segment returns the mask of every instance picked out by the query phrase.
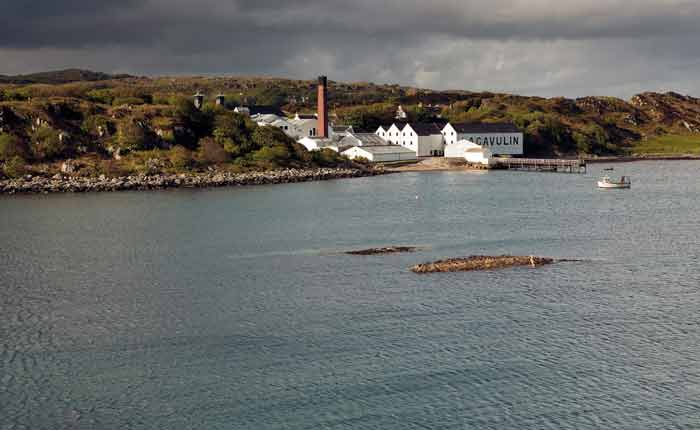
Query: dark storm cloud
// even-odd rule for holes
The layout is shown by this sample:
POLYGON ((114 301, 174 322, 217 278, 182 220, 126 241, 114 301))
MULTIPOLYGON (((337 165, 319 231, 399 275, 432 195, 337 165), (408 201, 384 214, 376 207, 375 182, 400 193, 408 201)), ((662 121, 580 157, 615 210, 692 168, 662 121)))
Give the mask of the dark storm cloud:
POLYGON ((660 86, 670 76, 693 91, 692 67, 687 66, 700 58, 695 41, 699 35, 700 2, 681 0, 594 0, 584 1, 562 0, 434 0, 352 0, 196 0, 53 0, 25 1, 1 0, 4 26, 0 26, 0 73, 18 73, 29 67, 46 69, 64 66, 88 66, 108 71, 126 71, 136 73, 258 73, 307 77, 323 70, 339 79, 397 82, 443 88, 452 87, 522 91, 547 94, 587 83, 580 91, 608 88, 624 94, 637 86, 616 77, 622 63, 647 68, 643 73, 632 69, 638 81, 660 86))

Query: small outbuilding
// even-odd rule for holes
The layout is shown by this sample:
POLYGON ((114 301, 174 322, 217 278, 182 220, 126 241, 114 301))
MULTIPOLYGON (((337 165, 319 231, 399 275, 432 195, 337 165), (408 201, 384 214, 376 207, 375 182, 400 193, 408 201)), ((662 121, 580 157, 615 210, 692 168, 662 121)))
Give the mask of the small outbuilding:
POLYGON ((416 152, 399 145, 385 145, 383 146, 357 146, 346 150, 341 153, 351 159, 363 158, 373 162, 388 162, 409 161, 413 161, 417 160, 416 152))
POLYGON ((445 147, 445 158, 461 158, 472 164, 490 165, 492 159, 492 155, 490 150, 467 140, 460 140, 453 144, 445 147))

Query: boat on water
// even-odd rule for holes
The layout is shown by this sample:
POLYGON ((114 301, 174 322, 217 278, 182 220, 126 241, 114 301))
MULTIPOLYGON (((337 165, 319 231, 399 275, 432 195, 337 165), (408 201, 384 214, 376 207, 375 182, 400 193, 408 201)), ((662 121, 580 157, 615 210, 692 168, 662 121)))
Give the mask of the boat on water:
POLYGON ((598 188, 607 189, 627 189, 631 188, 631 179, 627 176, 623 176, 618 180, 614 180, 610 178, 610 177, 606 175, 597 182, 598 188))

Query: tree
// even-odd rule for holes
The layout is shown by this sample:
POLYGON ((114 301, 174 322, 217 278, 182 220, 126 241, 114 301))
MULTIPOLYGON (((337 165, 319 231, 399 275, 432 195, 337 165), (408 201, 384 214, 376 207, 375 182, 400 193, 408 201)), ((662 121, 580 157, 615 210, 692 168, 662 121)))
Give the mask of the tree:
POLYGON ((253 131, 252 140, 256 148, 271 147, 279 145, 289 146, 295 142, 289 137, 279 128, 270 126, 264 126, 262 127, 258 127, 253 131))
POLYGON ((31 137, 32 143, 32 150, 35 158, 39 160, 50 160, 63 157, 67 155, 68 147, 64 138, 63 139, 58 131, 48 127, 42 127, 35 131, 31 137))
POLYGON ((353 126, 356 131, 361 131, 374 132, 382 125, 390 124, 395 121, 395 115, 396 109, 394 105, 385 103, 366 106, 362 106, 340 109, 337 112, 339 118, 342 123, 353 126))
POLYGON ((143 122, 132 118, 127 118, 119 123, 117 127, 117 136, 116 140, 119 148, 124 151, 131 151, 149 149, 153 148, 154 137, 143 122))

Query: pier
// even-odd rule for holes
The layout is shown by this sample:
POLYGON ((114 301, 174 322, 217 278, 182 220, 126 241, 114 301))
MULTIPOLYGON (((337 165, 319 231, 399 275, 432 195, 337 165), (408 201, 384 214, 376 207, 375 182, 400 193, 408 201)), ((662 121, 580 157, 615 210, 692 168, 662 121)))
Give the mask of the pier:
POLYGON ((587 165, 585 160, 581 159, 540 159, 518 158, 494 158, 492 168, 498 169, 517 170, 529 171, 548 172, 575 173, 582 174, 586 173, 587 165))

